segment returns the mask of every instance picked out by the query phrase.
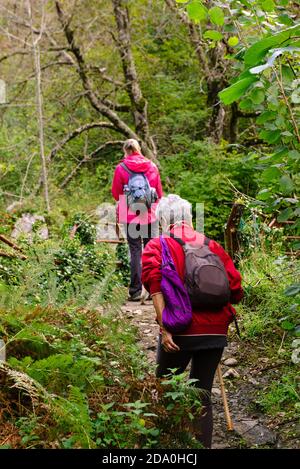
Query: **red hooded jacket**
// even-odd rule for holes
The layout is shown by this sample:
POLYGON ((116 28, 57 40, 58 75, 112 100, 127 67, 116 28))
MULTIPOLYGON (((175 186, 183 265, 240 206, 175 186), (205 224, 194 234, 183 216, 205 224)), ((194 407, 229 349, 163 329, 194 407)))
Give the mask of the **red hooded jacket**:
MULTIPOLYGON (((155 211, 157 203, 152 204, 150 209, 146 212, 139 215, 129 210, 127 204, 123 189, 125 184, 127 184, 129 180, 129 173, 122 167, 120 162, 116 167, 112 184, 112 194, 115 200, 118 201, 117 214, 118 222, 123 223, 134 223, 147 224, 152 223, 156 220, 155 211)), ((158 201, 162 196, 162 187, 159 172, 156 165, 150 160, 138 153, 134 153, 127 156, 122 160, 131 171, 144 173, 148 180, 151 187, 155 188, 158 196, 158 201)))
MULTIPOLYGON (((227 335, 228 327, 232 321, 236 313, 231 303, 237 303, 243 298, 243 290, 241 284, 241 275, 236 269, 231 258, 225 251, 216 241, 210 240, 209 247, 212 252, 219 256, 225 267, 228 277, 231 293, 231 302, 226 305, 219 311, 193 311, 192 322, 188 329, 179 335, 227 335)), ((161 265, 162 259, 160 238, 154 238, 148 242, 143 252, 142 259, 142 281, 146 289, 152 294, 160 292, 161 272, 161 265)), ((183 282, 184 281, 185 269, 185 257, 183 249, 176 240, 167 236, 166 240, 177 271, 183 282)), ((204 235, 197 232, 187 225, 183 224, 170 230, 175 236, 180 238, 192 245, 200 245, 204 243, 204 235)))

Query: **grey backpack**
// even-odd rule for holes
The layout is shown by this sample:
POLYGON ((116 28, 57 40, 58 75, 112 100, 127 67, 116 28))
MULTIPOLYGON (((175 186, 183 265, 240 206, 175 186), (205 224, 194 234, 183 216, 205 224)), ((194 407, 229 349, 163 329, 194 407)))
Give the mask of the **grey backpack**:
POLYGON ((156 189, 151 187, 149 183, 148 179, 144 173, 133 172, 128 168, 124 162, 120 164, 129 174, 129 179, 128 184, 124 186, 124 192, 127 197, 127 205, 134 210, 134 204, 141 204, 140 208, 150 209, 152 203, 156 201, 158 197, 157 194, 156 189))
POLYGON ((209 309, 216 310, 220 309, 228 303, 230 299, 230 290, 228 278, 225 268, 220 258, 209 249, 209 244, 210 240, 206 237, 203 245, 193 246, 170 234, 170 236, 174 239, 183 247, 185 254, 185 285, 188 291, 191 301, 192 307, 196 309, 209 309))

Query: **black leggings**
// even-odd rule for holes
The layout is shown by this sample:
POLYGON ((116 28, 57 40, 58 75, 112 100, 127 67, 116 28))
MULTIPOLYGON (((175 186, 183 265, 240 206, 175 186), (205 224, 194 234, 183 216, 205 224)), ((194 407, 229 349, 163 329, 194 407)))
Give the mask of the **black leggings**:
POLYGON ((157 354, 157 365, 156 377, 162 377, 170 373, 170 369, 177 368, 176 375, 184 372, 191 360, 191 365, 190 378, 199 380, 193 384, 199 388, 205 390, 202 397, 202 407, 200 415, 194 417, 195 428, 198 438, 205 448, 210 448, 212 439, 213 421, 211 397, 211 393, 215 372, 222 356, 223 348, 203 349, 192 351, 181 350, 174 353, 165 352, 161 345, 161 337, 159 340, 157 354))

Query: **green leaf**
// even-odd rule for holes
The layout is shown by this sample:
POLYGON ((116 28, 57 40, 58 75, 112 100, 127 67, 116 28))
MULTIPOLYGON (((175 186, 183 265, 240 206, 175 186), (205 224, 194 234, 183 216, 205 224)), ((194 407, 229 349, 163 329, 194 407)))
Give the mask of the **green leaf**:
POLYGON ((294 188, 294 185, 292 180, 289 175, 285 175, 281 177, 280 182, 280 187, 283 192, 288 194, 292 192, 294 188))
POLYGON ((300 292, 300 283, 296 283, 291 285, 284 291, 284 295, 287 296, 295 296, 299 294, 300 292))
POLYGON ((189 1, 187 0, 176 0, 177 3, 186 3, 189 1))
POLYGON ((221 91, 218 95, 224 104, 227 105, 232 103, 237 100, 242 96, 244 95, 247 90, 257 79, 255 76, 249 76, 251 77, 244 78, 241 80, 237 81, 237 82, 221 91))
POLYGON ((272 0, 264 0, 261 5, 263 10, 267 12, 271 12, 274 11, 275 7, 274 1, 272 0))
POLYGON ((190 18, 194 21, 198 23, 199 22, 206 20, 208 13, 208 11, 206 7, 198 0, 193 0, 187 7, 187 12, 190 18))
POLYGON ((248 99, 243 99, 239 104, 240 109, 245 110, 252 110, 253 108, 253 101, 252 103, 251 99, 247 98, 248 99))
POLYGON ((277 180, 280 178, 281 174, 280 170, 276 167, 272 167, 268 168, 264 171, 263 172, 261 176, 262 178, 265 182, 270 182, 276 180, 277 180))
POLYGON ((281 327, 285 330, 289 331, 294 329, 295 325, 295 324, 287 320, 286 320, 281 323, 281 327))
POLYGON ((231 47, 235 47, 237 44, 238 46, 239 40, 237 36, 233 36, 229 38, 228 41, 228 45, 231 47))
POLYGON ((224 15, 222 10, 220 7, 214 6, 216 7, 211 8, 208 12, 209 15, 212 23, 218 25, 218 26, 222 26, 224 23, 224 15))
POLYGON ((220 32, 213 30, 207 30, 206 32, 205 30, 204 37, 206 39, 210 39, 216 41, 220 40, 224 37, 223 36, 220 32))
POLYGON ((291 47, 290 46, 286 47, 276 48, 272 55, 268 58, 267 62, 261 65, 254 67, 250 69, 250 73, 255 74, 261 73, 263 71, 271 67, 273 67, 275 60, 283 54, 285 53, 289 53, 297 51, 297 53, 300 49, 297 47, 291 47))
POLYGON ((281 223, 287 221, 293 213, 293 209, 291 208, 286 208, 288 209, 284 209, 277 217, 277 221, 281 223))
POLYGON ((263 90, 259 88, 254 88, 249 97, 253 102, 255 104, 260 104, 264 101, 265 97, 265 94, 263 90))
POLYGON ((263 124, 266 122, 273 120, 277 117, 277 113, 273 111, 265 111, 257 118, 256 122, 259 124, 263 124))
POLYGON ((258 192, 257 197, 258 199, 263 201, 266 200, 270 199, 272 197, 272 193, 267 189, 263 189, 258 192))
POLYGON ((260 63, 265 56, 269 49, 274 48, 282 44, 287 45, 286 41, 290 40, 291 37, 300 35, 300 25, 296 25, 279 32, 270 36, 266 37, 255 43, 245 52, 244 59, 246 66, 254 66, 260 63))
POLYGON ((290 158, 294 160, 298 160, 300 157, 300 152, 299 152, 296 150, 292 150, 288 152, 289 159, 290 158))
POLYGON ((295 76, 293 71, 289 65, 282 65, 281 69, 282 75, 283 80, 288 83, 292 82, 294 80, 295 76))
POLYGON ((288 26, 292 26, 294 24, 292 19, 291 19, 289 15, 285 14, 282 14, 278 16, 278 18, 279 22, 288 26))
POLYGON ((278 129, 274 130, 262 130, 259 134, 260 138, 261 138, 270 144, 274 144, 275 143, 280 139, 281 135, 281 131, 278 129))
POLYGON ((291 101, 295 104, 299 104, 300 102, 300 94, 299 92, 300 90, 297 90, 293 91, 293 92, 291 96, 291 101))

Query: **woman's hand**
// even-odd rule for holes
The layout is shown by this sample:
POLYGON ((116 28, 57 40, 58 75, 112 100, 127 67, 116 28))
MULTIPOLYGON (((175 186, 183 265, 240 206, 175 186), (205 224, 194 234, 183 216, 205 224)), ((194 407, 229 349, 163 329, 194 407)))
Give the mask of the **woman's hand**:
POLYGON ((165 351, 171 353, 173 353, 179 351, 180 349, 174 342, 171 333, 165 330, 162 330, 162 345, 165 351))
POLYGON ((161 292, 156 292, 158 293, 152 294, 152 298, 155 309, 157 316, 157 321, 159 324, 161 328, 162 340, 162 345, 165 351, 171 353, 173 353, 179 351, 180 349, 174 342, 172 336, 172 334, 164 329, 162 322, 162 313, 165 306, 164 298, 161 292))

